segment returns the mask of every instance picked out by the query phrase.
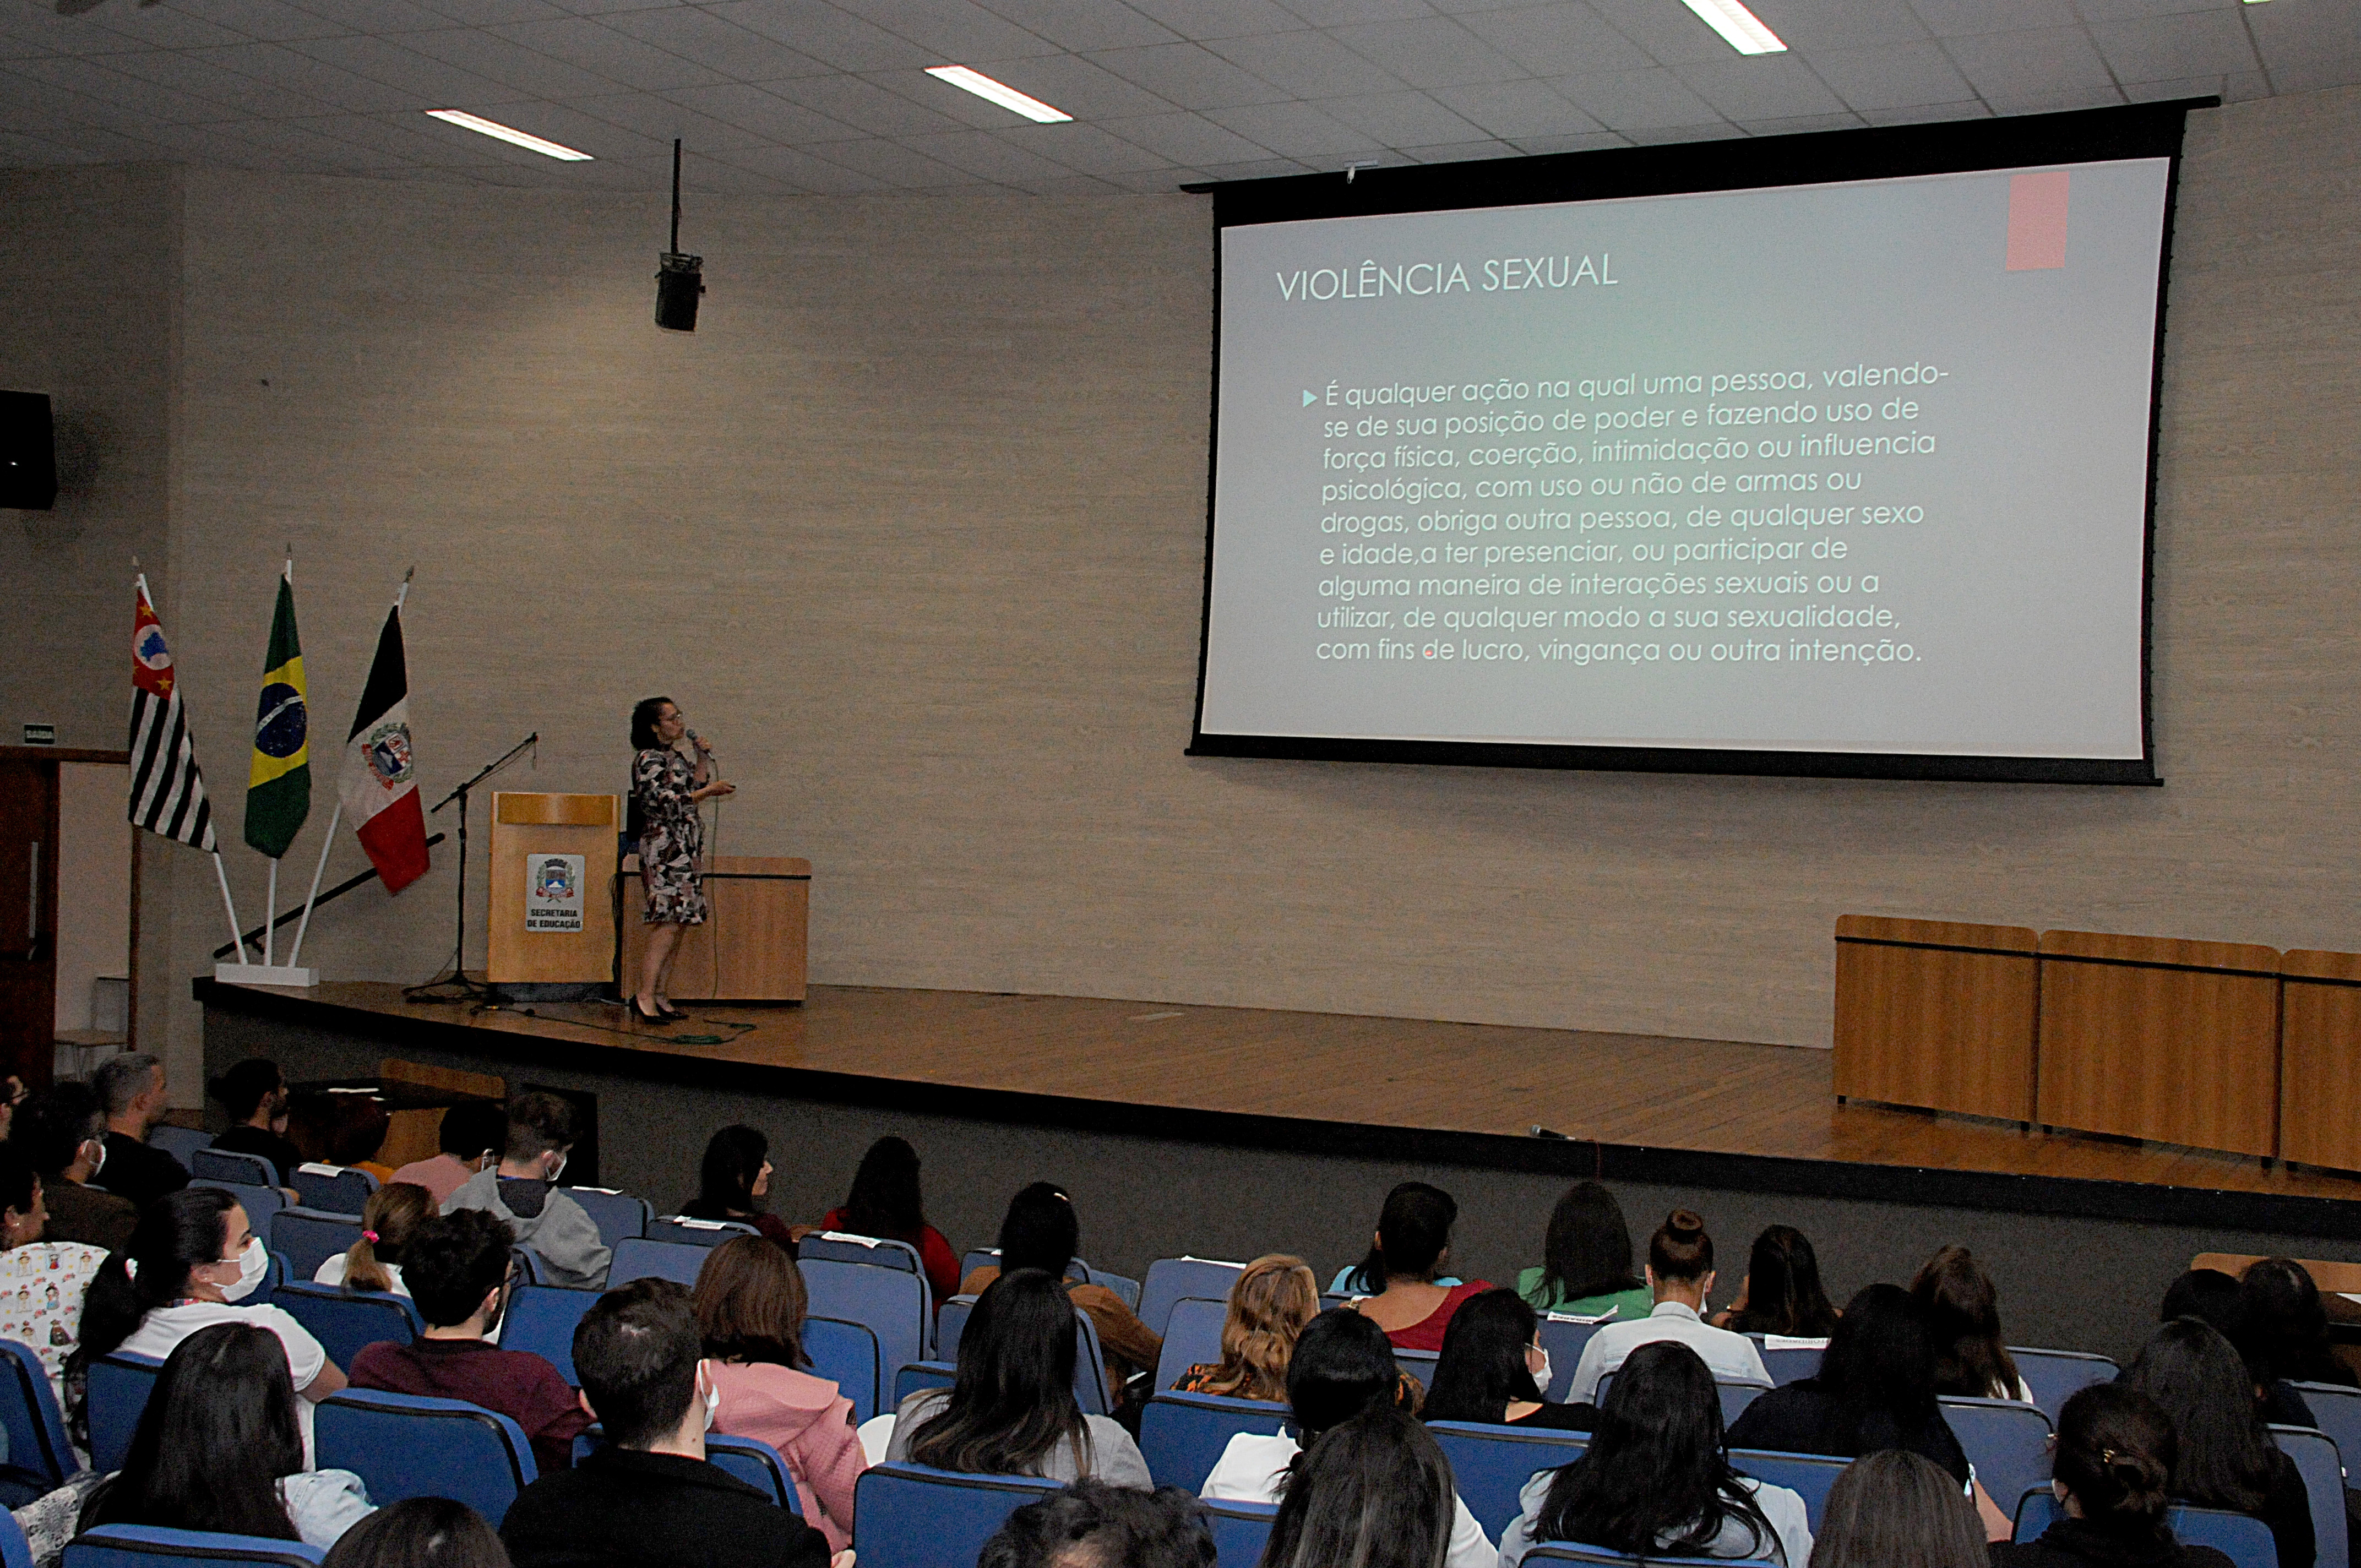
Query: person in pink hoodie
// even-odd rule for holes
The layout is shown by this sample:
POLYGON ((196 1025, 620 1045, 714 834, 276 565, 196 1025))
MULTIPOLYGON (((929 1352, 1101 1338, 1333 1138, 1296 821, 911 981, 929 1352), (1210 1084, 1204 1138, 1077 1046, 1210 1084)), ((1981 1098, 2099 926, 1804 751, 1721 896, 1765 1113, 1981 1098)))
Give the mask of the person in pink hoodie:
POLYGON ((741 1236, 713 1249, 699 1272, 692 1301, 719 1402, 710 1429, 718 1433, 760 1440, 780 1452, 795 1484, 804 1519, 827 1536, 831 1553, 845 1550, 852 1539, 855 1483, 867 1464, 852 1420, 852 1405, 833 1382, 800 1369, 807 1362, 800 1343, 807 1300, 801 1276, 788 1254, 761 1237, 741 1236))

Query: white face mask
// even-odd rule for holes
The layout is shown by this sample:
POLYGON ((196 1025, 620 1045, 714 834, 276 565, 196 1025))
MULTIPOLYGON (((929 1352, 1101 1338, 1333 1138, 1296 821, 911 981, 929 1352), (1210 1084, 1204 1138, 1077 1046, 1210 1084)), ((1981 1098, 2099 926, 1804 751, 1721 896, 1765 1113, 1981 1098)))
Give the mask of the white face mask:
POLYGON ((555 1185, 565 1169, 570 1157, 566 1155, 561 1153, 544 1179, 547 1184, 555 1185))
POLYGON ((1536 1346, 1535 1350, 1539 1357, 1539 1367, 1531 1369, 1535 1384, 1545 1398, 1549 1392, 1553 1376, 1551 1361, 1547 1349, 1536 1346))
POLYGON ((239 1277, 236 1282, 221 1288, 225 1299, 233 1302, 240 1300, 251 1294, 268 1270, 268 1253, 259 1237, 250 1239, 237 1259, 239 1277))
POLYGON ((107 1152, 105 1144, 103 1137, 85 1140, 85 1146, 94 1146, 96 1151, 90 1169, 90 1179, 95 1179, 106 1162, 107 1152))
POLYGON ((704 1364, 701 1368, 707 1379, 707 1387, 703 1400, 705 1430, 709 1432, 713 1426, 720 1402, 720 1397, 717 1384, 712 1381, 709 1364, 704 1364))

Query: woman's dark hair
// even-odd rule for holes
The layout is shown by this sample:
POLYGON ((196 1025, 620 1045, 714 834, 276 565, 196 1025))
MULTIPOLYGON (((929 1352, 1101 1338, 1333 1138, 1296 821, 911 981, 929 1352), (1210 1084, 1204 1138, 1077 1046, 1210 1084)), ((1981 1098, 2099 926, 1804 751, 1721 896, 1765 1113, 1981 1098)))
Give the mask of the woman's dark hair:
POLYGON ((634 752, 661 747, 662 742, 654 730, 663 708, 673 704, 673 698, 659 696, 643 698, 634 705, 631 718, 631 742, 634 752))
POLYGON ((1538 1304, 1545 1306, 1644 1288, 1632 1269, 1632 1244, 1624 1213, 1609 1190, 1595 1181, 1585 1181, 1569 1188, 1553 1211, 1547 1229, 1538 1304))
POLYGON ((917 1245, 926 1227, 921 1192, 919 1159, 911 1145, 900 1136, 886 1135, 876 1139, 862 1157, 841 1211, 844 1228, 856 1234, 902 1240, 917 1245))
POLYGON ((1091 1474, 1093 1453, 1090 1431, 1073 1392, 1077 1335, 1074 1310, 1058 1276, 1036 1269, 1021 1268, 1002 1274, 978 1298, 961 1338, 955 1380, 946 1403, 917 1431, 908 1453, 913 1462, 968 1473, 1033 1474, 1061 1442, 1071 1447, 1076 1474, 1091 1474))
POLYGON ((1809 1568, 1988 1568, 1990 1555, 1977 1511, 1955 1478, 1925 1456, 1900 1448, 1865 1454, 1842 1469, 1830 1489, 1815 1533, 1809 1568))
POLYGON ((1216 1568, 1216 1547, 1195 1494, 1177 1486, 1162 1486, 1151 1492, 1083 1477, 1010 1513, 1002 1528, 983 1545, 975 1568, 1057 1568, 1084 1563, 1124 1568, 1216 1568))
POLYGON ((2240 1279, 2241 1322, 2238 1344, 2256 1383, 2267 1386, 2278 1380, 2321 1381, 2352 1385, 2355 1376, 2337 1361, 2330 1348, 2326 1317, 2316 1283, 2301 1264, 2284 1256, 2260 1259, 2247 1267, 2240 1279))
POLYGON ((2192 1317, 2168 1324, 2141 1350, 2122 1382, 2153 1399, 2172 1420, 2179 1446, 2171 1484, 2175 1497, 2202 1506, 2254 1514, 2266 1501, 2274 1467, 2271 1439, 2257 1409, 2252 1381, 2242 1358, 2227 1340, 2213 1327, 2192 1317))
POLYGON ((122 1470, 89 1497, 78 1523, 83 1530, 103 1524, 139 1525, 292 1540, 300 1538, 277 1491, 278 1479, 303 1470, 303 1453, 295 1394, 284 1348, 272 1331, 247 1323, 224 1323, 200 1330, 181 1342, 165 1362, 138 1421, 122 1470))
POLYGON ((1054 1280, 1063 1278, 1079 1248, 1079 1221, 1070 1196, 1058 1185, 1045 1181, 1029 1184, 1012 1199, 997 1237, 1003 1273, 1028 1268, 1049 1274, 1054 1280))
POLYGON ((2165 1518, 2177 1456, 2177 1441, 2170 1418, 2150 1397, 2121 1383, 2088 1386, 2072 1395, 2062 1407, 2055 1443, 2052 1473, 2080 1505, 2084 1521, 2109 1534, 2144 1543, 2164 1543, 2171 1539, 2165 1518))
POLYGON ((1373 1320, 1347 1307, 1321 1311, 1300 1333, 1288 1367, 1286 1384, 1290 1414, 1307 1446, 1321 1433, 1373 1407, 1393 1407, 1400 1401, 1401 1378, 1389 1339, 1373 1320))
POLYGON ((77 1354, 85 1363, 114 1353, 137 1329, 148 1311, 184 1296, 192 1268, 222 1260, 228 1212, 238 1205, 236 1197, 221 1189, 192 1187, 158 1199, 144 1211, 124 1250, 111 1255, 101 1264, 86 1291, 77 1354), (138 1264, 136 1282, 126 1267, 126 1257, 138 1264))
POLYGON ((0 1208, 16 1212, 19 1215, 28 1215, 34 1205, 34 1193, 39 1179, 23 1149, 13 1141, 0 1139, 0 1208))
POLYGON ((1449 1464, 1435 1441, 1417 1421, 1391 1408, 1368 1409, 1328 1431, 1299 1456, 1288 1478, 1260 1563, 1263 1568, 1444 1568, 1456 1512, 1455 1488, 1449 1464))
POLYGON ((767 1138, 760 1130, 735 1123, 719 1129, 709 1138, 701 1160, 698 1195, 682 1210, 688 1217, 719 1220, 759 1211, 763 1205, 751 1192, 767 1157, 767 1138))
POLYGON ((739 1235, 711 1250, 699 1269, 692 1302, 706 1355, 721 1360, 774 1364, 796 1369, 808 1365, 800 1340, 807 1310, 807 1293, 796 1261, 766 1237, 739 1235))
POLYGON ((1835 1402, 1845 1431, 1851 1435, 1856 1454, 1901 1444, 1939 1416, 1935 1383, 1937 1355, 1925 1309, 1905 1289, 1890 1284, 1875 1284, 1857 1292, 1836 1324, 1817 1376, 1817 1383, 1835 1402))
POLYGON ((1693 1349, 1676 1341, 1656 1341, 1634 1348, 1612 1379, 1587 1453, 1555 1472, 1538 1518, 1536 1540, 1579 1541, 1639 1555, 1697 1556, 1733 1519, 1752 1530, 1752 1546, 1736 1556, 1763 1558, 1779 1550, 1774 1530, 1726 1458, 1719 1393, 1709 1370, 1693 1349))
POLYGON ((1439 1358, 1422 1411, 1423 1420, 1497 1423, 1503 1420, 1507 1405, 1514 1401, 1540 1402, 1544 1398, 1526 1363, 1526 1352, 1538 1330, 1536 1311, 1511 1289, 1495 1288, 1464 1301, 1447 1324, 1439 1358))
POLYGON ((1658 1280, 1696 1281, 1714 1272, 1714 1248, 1702 1217, 1691 1210, 1675 1209, 1650 1238, 1649 1265, 1658 1280))
POLYGON ((2015 1398, 2020 1380, 2018 1369, 2004 1340, 1994 1285, 1967 1247, 1954 1245, 1940 1248, 1919 1270, 1909 1289, 1927 1312, 1936 1348, 1936 1386, 1938 1393, 1965 1397, 2015 1398))
POLYGON ((1373 1294, 1383 1291, 1391 1277, 1432 1279, 1438 1261, 1448 1247, 1451 1229, 1458 1215, 1455 1201, 1441 1190, 1422 1181, 1405 1181, 1390 1190, 1378 1222, 1375 1244, 1345 1284, 1354 1293, 1373 1294))
POLYGON ((1745 1309, 1732 1315, 1726 1326, 1735 1332, 1814 1338, 1828 1338, 1835 1330, 1839 1317, 1824 1291, 1815 1251, 1807 1238, 1793 1227, 1773 1224, 1756 1237, 1750 1256, 1745 1309))
POLYGON ((2236 1344, 2243 1321, 2241 1288, 2236 1277, 2214 1268, 2190 1269, 2172 1282, 2162 1299, 2158 1321, 2168 1323, 2182 1318, 2195 1318, 2206 1321, 2236 1344))
POLYGON ((346 1530, 324 1560, 323 1568, 511 1568, 511 1561, 491 1527, 465 1504, 441 1497, 420 1497, 379 1508, 346 1530))
POLYGON ((223 1103, 233 1124, 244 1124, 253 1115, 264 1100, 285 1085, 280 1069, 268 1058, 246 1058, 208 1082, 208 1092, 223 1103))
POLYGON ((445 1111, 438 1129, 438 1149, 466 1162, 489 1153, 496 1157, 504 1150, 507 1139, 506 1108, 497 1101, 476 1099, 462 1100, 445 1111))

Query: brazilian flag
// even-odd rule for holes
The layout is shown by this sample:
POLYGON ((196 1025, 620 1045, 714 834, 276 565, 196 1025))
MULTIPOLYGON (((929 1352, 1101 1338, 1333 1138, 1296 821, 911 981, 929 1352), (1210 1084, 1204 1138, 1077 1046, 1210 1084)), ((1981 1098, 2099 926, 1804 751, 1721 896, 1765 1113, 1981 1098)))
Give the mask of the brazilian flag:
POLYGON ((310 790, 307 740, 308 721, 304 675, 290 576, 283 576, 279 587, 258 708, 243 835, 247 845, 274 860, 284 855, 309 814, 310 790))

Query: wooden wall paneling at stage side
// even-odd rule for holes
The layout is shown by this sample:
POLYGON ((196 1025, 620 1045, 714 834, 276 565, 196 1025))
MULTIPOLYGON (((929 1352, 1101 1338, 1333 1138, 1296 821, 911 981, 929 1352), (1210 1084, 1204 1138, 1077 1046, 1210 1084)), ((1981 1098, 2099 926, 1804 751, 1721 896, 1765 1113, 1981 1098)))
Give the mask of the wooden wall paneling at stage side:
POLYGON ((2361 954, 2299 948, 2283 953, 2280 968, 2283 987, 2280 1050, 2280 1157, 2290 1160, 2345 1169, 2361 1169, 2361 954))
POLYGON ((2025 927, 1847 915, 1837 920, 1833 1086, 1837 1096, 2026 1122, 2033 1117, 2038 974, 2036 931, 2025 927))
POLYGON ((2042 934, 2037 1119, 2046 1125, 2265 1157, 2278 1152, 2279 952, 2257 945, 2053 930, 2042 934))
MULTIPOLYGON (((807 999, 810 861, 794 857, 716 856, 703 881, 712 912, 709 924, 686 927, 674 959, 668 996, 681 1001, 801 1002, 807 999)), ((625 855, 620 865, 621 983, 634 987, 646 946, 636 855, 625 855)))

